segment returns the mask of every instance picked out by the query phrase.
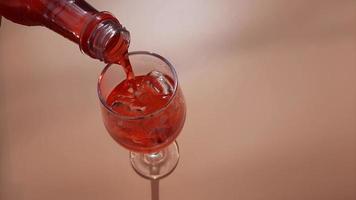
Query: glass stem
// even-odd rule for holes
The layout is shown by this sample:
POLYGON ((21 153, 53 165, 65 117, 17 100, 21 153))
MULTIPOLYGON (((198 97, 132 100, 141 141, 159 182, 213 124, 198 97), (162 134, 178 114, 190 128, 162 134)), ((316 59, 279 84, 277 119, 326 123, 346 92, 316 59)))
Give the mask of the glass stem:
POLYGON ((145 163, 149 165, 150 175, 158 175, 160 170, 160 166, 166 161, 167 155, 166 150, 164 149, 162 150, 154 153, 144 154, 143 159, 145 163))

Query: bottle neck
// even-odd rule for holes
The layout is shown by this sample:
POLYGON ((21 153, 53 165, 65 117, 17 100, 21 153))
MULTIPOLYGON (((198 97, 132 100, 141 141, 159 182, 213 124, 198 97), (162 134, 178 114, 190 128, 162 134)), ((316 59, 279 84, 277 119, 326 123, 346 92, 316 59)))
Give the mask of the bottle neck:
POLYGON ((53 30, 54 30, 67 38, 77 43, 82 51, 91 57, 109 63, 118 62, 127 51, 130 40, 130 36, 128 32, 110 12, 99 12, 86 2, 82 0, 70 1, 56 0, 49 4, 46 4, 47 9, 43 16, 45 17, 45 25, 53 30))
POLYGON ((20 24, 32 26, 37 25, 42 25, 52 30, 70 40, 77 43, 82 51, 92 57, 108 63, 114 62, 118 62, 127 51, 130 39, 129 33, 119 22, 113 15, 107 12, 99 12, 84 0, 0 0, 0 14, 12 21, 20 24))

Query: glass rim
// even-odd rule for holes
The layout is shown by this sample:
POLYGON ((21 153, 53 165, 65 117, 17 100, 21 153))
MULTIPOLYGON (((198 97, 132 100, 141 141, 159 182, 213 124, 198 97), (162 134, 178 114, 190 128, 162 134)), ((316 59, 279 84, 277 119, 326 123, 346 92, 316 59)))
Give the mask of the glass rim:
POLYGON ((133 51, 128 53, 128 56, 137 55, 146 55, 155 57, 161 60, 165 63, 166 63, 173 75, 174 84, 173 93, 173 94, 167 103, 162 107, 150 113, 138 116, 129 116, 123 115, 118 112, 117 112, 107 105, 106 100, 103 96, 101 92, 100 87, 102 79, 106 72, 114 63, 110 63, 106 65, 100 74, 98 79, 97 86, 97 93, 99 97, 99 99, 101 103, 105 108, 107 110, 112 114, 116 116, 125 120, 137 120, 152 117, 158 114, 164 110, 171 104, 173 100, 176 96, 178 87, 178 77, 176 72, 173 66, 167 59, 160 55, 152 52, 146 51, 133 51))

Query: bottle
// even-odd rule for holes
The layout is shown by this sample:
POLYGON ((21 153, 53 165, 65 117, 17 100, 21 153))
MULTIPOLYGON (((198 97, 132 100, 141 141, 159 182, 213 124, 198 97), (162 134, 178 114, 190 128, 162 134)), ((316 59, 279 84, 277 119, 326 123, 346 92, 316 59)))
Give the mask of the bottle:
POLYGON ((126 55, 130 41, 130 34, 110 12, 100 12, 83 0, 0 0, 0 26, 2 16, 16 23, 29 26, 44 26, 54 31, 68 39, 78 44, 81 50, 86 54, 93 58, 98 59, 107 63, 117 63, 126 55))

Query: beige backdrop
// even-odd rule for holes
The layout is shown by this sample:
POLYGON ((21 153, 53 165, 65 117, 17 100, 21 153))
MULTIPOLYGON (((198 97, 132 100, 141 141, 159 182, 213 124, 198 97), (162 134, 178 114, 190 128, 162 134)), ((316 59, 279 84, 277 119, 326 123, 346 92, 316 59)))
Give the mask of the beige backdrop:
MULTIPOLYGON (((179 200, 186 199, 203 200, 356 200, 356 2, 352 0, 249 1, 243 0, 150 0, 87 0, 99 9, 112 11, 131 32, 132 40, 131 50, 149 50, 160 53, 175 64, 188 105, 187 121, 184 129, 178 140, 181 148, 181 159, 178 167, 172 175, 160 182, 160 199, 179 200)), ((45 28, 20 26, 3 19, 0 36, 0 200, 91 200, 106 199, 137 200, 150 198, 150 183, 136 175, 129 164, 127 150, 120 147, 109 137, 102 124, 96 90, 97 77, 104 64, 81 54, 77 46, 45 28)))

